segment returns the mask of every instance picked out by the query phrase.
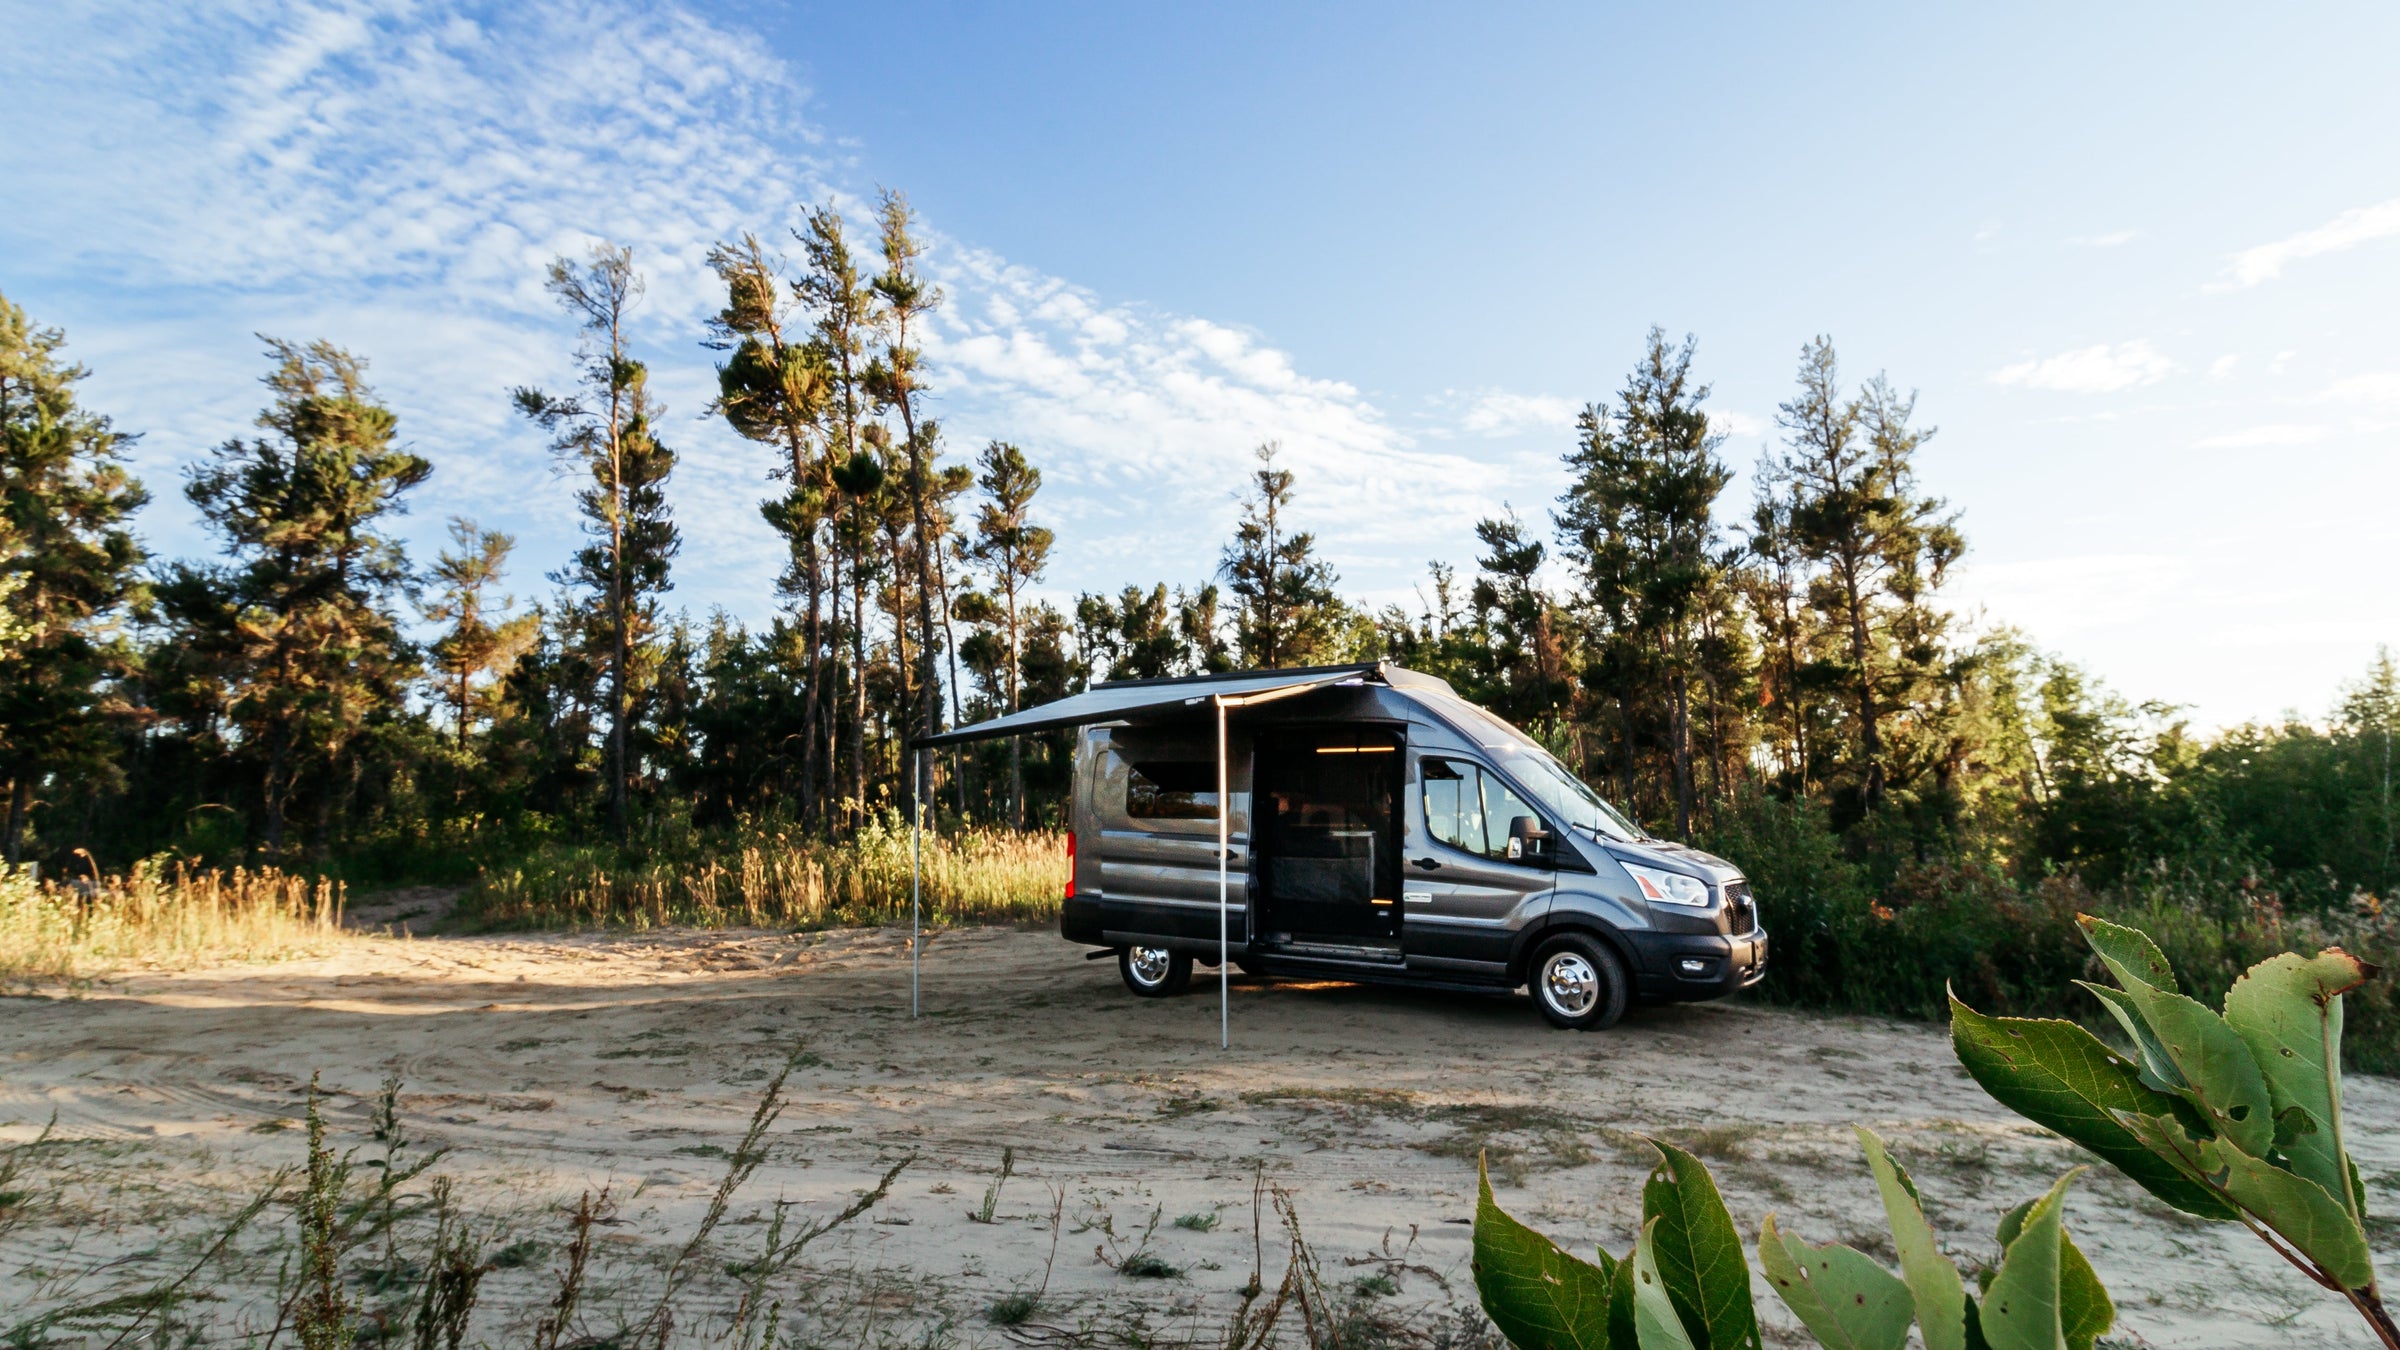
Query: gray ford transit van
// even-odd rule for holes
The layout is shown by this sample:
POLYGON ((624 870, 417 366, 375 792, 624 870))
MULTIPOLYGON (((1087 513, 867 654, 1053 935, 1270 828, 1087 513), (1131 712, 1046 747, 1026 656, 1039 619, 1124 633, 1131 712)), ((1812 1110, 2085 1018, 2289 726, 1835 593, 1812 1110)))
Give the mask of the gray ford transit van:
MULTIPOLYGON (((1504 992, 1524 985, 1552 1024, 1585 1030, 1610 1026, 1632 1001, 1702 1000, 1751 986, 1764 977, 1768 943, 1749 885, 1732 863, 1643 833, 1529 737, 1431 677, 1386 664, 1106 684, 1062 704, 1090 703, 1078 724, 1071 806, 1072 879, 1061 923, 1068 940, 1115 951, 1124 982, 1137 996, 1166 997, 1186 990, 1195 961, 1214 965, 1219 953, 1218 811, 1226 810, 1231 888, 1226 924, 1230 956, 1244 972, 1504 992), (1313 687, 1229 715, 1225 767, 1230 801, 1218 800, 1217 696, 1273 678, 1314 681, 1313 687)), ((1037 724, 1038 709, 990 724, 1037 724)))

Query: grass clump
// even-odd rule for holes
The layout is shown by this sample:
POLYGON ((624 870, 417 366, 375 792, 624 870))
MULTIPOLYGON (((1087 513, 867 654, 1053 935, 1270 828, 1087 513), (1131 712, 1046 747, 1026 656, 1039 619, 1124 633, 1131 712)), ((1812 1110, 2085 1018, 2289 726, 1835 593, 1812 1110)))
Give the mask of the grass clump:
MULTIPOLYGON (((904 922, 910 911, 911 839, 903 817, 885 811, 847 840, 827 842, 791 828, 747 830, 728 837, 659 840, 640 850, 603 843, 544 843, 513 863, 489 866, 460 904, 471 921, 495 928, 726 926, 807 928, 904 922)), ((924 917, 929 924, 1046 922, 1058 914, 1065 878, 1065 840, 1054 832, 970 828, 925 834, 921 844, 924 917)))
POLYGON ((25 875, 0 876, 0 989, 87 980, 124 966, 184 967, 212 960, 261 960, 316 954, 338 937, 345 894, 341 882, 288 874, 272 868, 204 870, 145 862, 123 874, 64 885, 37 881, 25 875))

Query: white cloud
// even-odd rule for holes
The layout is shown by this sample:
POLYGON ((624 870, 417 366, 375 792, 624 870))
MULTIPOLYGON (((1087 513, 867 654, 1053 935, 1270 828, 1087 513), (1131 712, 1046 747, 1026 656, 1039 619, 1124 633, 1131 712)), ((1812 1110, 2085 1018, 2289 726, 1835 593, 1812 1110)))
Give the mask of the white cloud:
MULTIPOLYGON (((564 381, 573 329, 540 285, 547 259, 602 237, 630 243, 650 283, 638 330, 682 458, 672 493, 686 542, 676 570, 679 603, 758 617, 769 607, 781 547, 757 516, 767 456, 704 415, 715 382, 700 325, 714 303, 706 246, 750 228, 774 247, 806 207, 867 181, 803 115, 807 94, 758 41, 686 11, 594 3, 468 10, 384 0, 335 7, 296 0, 239 0, 182 11, 68 5, 13 19, 12 99, 0 107, 0 182, 33 185, 0 214, 0 253, 84 308, 56 314, 97 372, 90 393, 143 439, 137 465, 159 498, 144 527, 160 553, 191 555, 211 544, 173 489, 181 466, 246 425, 261 396, 253 331, 334 339, 364 354, 408 441, 437 464, 407 526, 423 549, 455 511, 521 537, 512 589, 529 594, 576 539, 571 489, 505 402, 511 384, 564 381)), ((1198 580, 1209 574, 1256 444, 1276 438, 1300 476, 1297 513, 1357 590, 1402 585, 1430 558, 1469 550, 1473 521, 1507 499, 1546 500, 1556 453, 1429 452, 1349 383, 1315 377, 1261 336, 1208 319, 1119 304, 952 240, 930 221, 927 267, 951 294, 927 337, 935 408, 956 457, 995 437, 1018 441, 1050 474, 1040 511, 1073 525, 1052 569, 1056 586, 1114 586, 1130 575, 1198 580)), ((1495 431, 1509 417, 1571 427, 1572 403, 1532 398, 1481 409, 1495 431)))
POLYGON ((2317 396, 2320 400, 2351 403, 2400 407, 2400 372, 2374 372, 2345 377, 2336 381, 2317 396))
POLYGON ((1765 419, 1751 414, 1732 410, 1718 409, 1710 411, 1708 415, 1711 430, 1731 438, 1744 440, 1765 435, 1771 424, 1765 419))
POLYGON ((2104 248, 2118 247, 2131 242, 2139 236, 2139 231, 2132 229, 2124 229, 2093 235, 2072 237, 2068 242, 2085 247, 2104 248))
POLYGON ((2106 393, 2158 382, 2178 368, 2174 362, 2142 339, 2111 345, 2103 344, 2012 364, 1995 372, 1990 378, 1997 384, 2074 393, 2106 393))
POLYGON ((2238 364, 2241 358, 2235 354, 2228 354, 2217 358, 2212 362, 2208 370, 2208 377, 2212 380, 2220 380, 2229 376, 2238 364))
POLYGON ((2400 235, 2400 198, 2374 205, 2349 209, 2322 225, 2267 244, 2255 246, 2232 255, 2223 278, 2209 288, 2215 290, 2248 288, 2278 277, 2290 263, 2305 258, 2344 251, 2372 241, 2400 235))
POLYGON ((2103 632, 2150 617, 2187 582, 2193 567, 2188 558, 2156 553, 2117 553, 1995 562, 1970 558, 1957 572, 1948 594, 1962 604, 1980 604, 1993 619, 2023 628, 2042 643, 2059 643, 2084 634, 2103 632))
POLYGON ((1559 396, 1525 394, 1501 390, 1484 390, 1473 395, 1457 419, 1457 430, 1469 435, 1484 436, 1528 432, 1562 432, 1572 429, 1584 405, 1576 400, 1559 396))
POLYGON ((2317 443, 2335 434, 2335 428, 2319 424, 2268 424, 2207 437, 2196 443, 2201 448, 2246 448, 2299 446, 2317 443))

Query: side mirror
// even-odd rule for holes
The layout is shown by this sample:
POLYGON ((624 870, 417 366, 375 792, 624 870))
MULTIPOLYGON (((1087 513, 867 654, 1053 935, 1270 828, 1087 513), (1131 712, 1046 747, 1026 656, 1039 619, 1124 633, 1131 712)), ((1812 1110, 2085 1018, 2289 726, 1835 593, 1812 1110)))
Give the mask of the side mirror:
POLYGON ((1540 856, 1551 835, 1534 816, 1519 815, 1511 819, 1506 855, 1512 860, 1528 856, 1540 856))

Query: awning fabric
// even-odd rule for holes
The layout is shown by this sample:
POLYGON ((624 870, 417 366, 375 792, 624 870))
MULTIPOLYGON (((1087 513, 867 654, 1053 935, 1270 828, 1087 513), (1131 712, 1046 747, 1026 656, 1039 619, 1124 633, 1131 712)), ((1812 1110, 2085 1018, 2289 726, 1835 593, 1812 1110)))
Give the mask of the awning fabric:
POLYGON ((1187 707, 1198 713, 1217 697, 1237 698, 1268 691, 1327 684, 1377 674, 1382 668, 1376 662, 1350 665, 1247 672, 1222 675, 1103 683, 1079 694, 983 722, 920 738, 915 747, 927 748, 1158 714, 1187 707))

